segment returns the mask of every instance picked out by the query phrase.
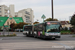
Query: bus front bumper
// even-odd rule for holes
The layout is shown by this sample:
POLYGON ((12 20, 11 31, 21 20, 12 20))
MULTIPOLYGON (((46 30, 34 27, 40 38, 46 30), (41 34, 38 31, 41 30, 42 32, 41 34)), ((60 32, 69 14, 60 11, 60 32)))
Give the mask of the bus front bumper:
POLYGON ((47 38, 60 38, 60 36, 44 36, 47 38))
POLYGON ((23 35, 26 35, 26 33, 23 33, 23 35))

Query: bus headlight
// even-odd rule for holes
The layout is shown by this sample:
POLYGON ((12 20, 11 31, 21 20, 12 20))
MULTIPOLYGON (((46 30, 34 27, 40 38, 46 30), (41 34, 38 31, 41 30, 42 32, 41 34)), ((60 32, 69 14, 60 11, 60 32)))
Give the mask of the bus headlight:
POLYGON ((28 31, 27 32, 28 34, 28 31))
POLYGON ((45 36, 49 36, 49 34, 47 33, 45 33, 45 36))
POLYGON ((62 34, 58 33, 58 37, 59 36, 62 34))

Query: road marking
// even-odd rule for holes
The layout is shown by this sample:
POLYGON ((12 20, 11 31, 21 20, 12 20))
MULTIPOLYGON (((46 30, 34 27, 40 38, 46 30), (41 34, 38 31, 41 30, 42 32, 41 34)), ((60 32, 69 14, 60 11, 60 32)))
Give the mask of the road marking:
POLYGON ((57 42, 53 42, 60 45, 61 45, 66 49, 74 49, 74 47, 72 46, 68 46, 68 45, 57 42))

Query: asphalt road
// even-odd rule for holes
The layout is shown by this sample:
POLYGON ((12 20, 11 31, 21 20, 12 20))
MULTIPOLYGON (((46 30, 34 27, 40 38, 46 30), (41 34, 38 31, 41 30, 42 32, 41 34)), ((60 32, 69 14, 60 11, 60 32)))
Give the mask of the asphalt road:
MULTIPOLYGON (((15 33, 18 35, 14 37, 0 37, 0 50, 64 50, 68 49, 66 50, 70 49, 74 49, 75 45, 75 37, 72 37, 72 35, 61 35, 61 38, 59 39, 54 40, 50 39, 44 40, 36 38, 31 37, 27 37, 22 34, 22 32, 10 32, 10 34, 15 33)), ((9 34, 7 32, 4 34, 9 34)))

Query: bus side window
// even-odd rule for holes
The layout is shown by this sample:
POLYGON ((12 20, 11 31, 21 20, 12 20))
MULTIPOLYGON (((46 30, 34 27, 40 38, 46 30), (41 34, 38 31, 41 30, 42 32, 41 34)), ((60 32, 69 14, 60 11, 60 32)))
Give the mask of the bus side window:
POLYGON ((34 26, 34 31, 37 31, 38 29, 38 27, 36 26, 34 26))
POLYGON ((46 33, 46 25, 48 24, 44 23, 44 30, 46 33))
POLYGON ((59 23, 59 33, 61 31, 62 27, 61 23, 59 23))
POLYGON ((60 24, 59 29, 59 33, 62 29, 62 26, 60 24))
POLYGON ((38 25, 38 30, 41 31, 43 30, 43 25, 41 24, 38 25))
POLYGON ((44 24, 42 30, 46 31, 44 30, 46 30, 44 24))
POLYGON ((24 28, 24 32, 26 30, 25 26, 24 28))

